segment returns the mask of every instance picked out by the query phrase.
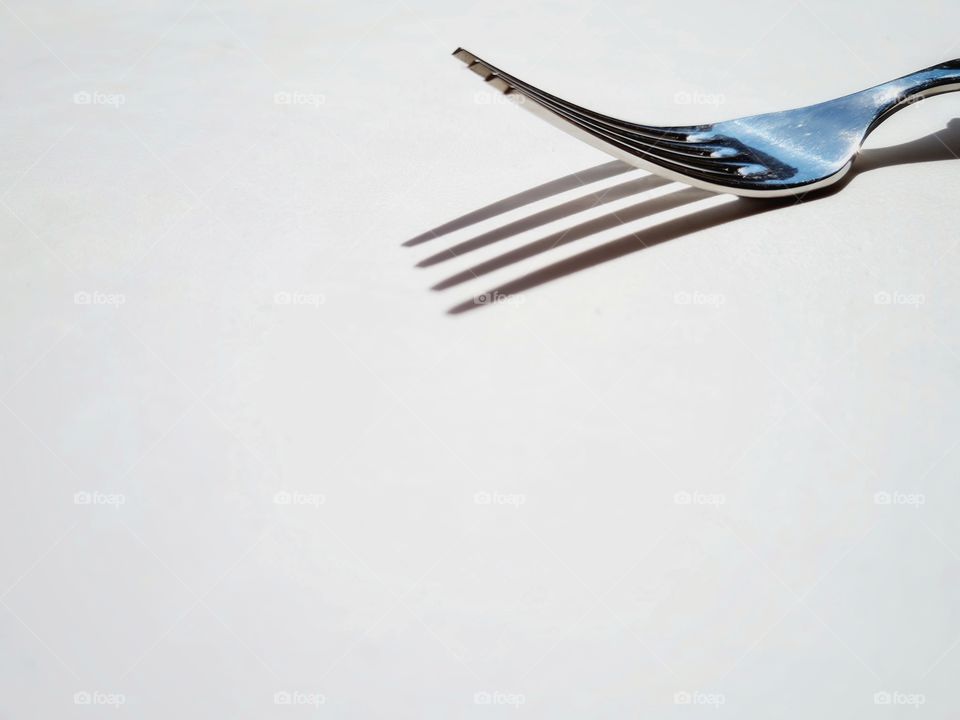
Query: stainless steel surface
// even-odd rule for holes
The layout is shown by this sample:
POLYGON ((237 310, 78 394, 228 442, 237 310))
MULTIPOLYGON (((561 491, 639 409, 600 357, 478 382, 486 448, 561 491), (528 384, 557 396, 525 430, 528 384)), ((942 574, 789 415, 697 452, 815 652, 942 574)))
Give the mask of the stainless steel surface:
POLYGON ((623 121, 582 108, 541 90, 506 73, 465 50, 457 49, 453 54, 495 89, 520 100, 521 105, 563 130, 628 163, 664 177, 708 190, 752 197, 773 197, 811 192, 837 182, 848 172, 868 134, 893 113, 920 99, 942 93, 960 90, 960 60, 953 60, 844 97, 805 107, 704 125, 661 127, 623 121))

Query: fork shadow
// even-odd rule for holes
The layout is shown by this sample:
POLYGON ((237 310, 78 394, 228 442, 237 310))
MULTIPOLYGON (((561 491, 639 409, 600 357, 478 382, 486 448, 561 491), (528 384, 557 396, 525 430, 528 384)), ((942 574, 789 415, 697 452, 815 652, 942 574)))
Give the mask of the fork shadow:
MULTIPOLYGON (((699 210, 635 232, 525 274, 450 308, 449 314, 459 314, 495 303, 490 300, 508 297, 661 243, 734 221, 833 195, 851 183, 861 173, 889 166, 956 159, 960 150, 960 118, 954 118, 944 129, 919 139, 898 145, 862 151, 844 180, 817 192, 794 197, 769 199, 737 198, 732 202, 699 210)), ((553 233, 460 271, 435 284, 432 289, 444 290, 561 246, 648 216, 715 196, 707 191, 690 187, 644 201, 553 233)), ((648 175, 561 204, 525 217, 452 246, 419 262, 420 267, 435 265, 529 230, 611 201, 632 196, 669 183, 657 177, 648 175)), ((421 244, 482 221, 566 191, 593 183, 633 169, 626 164, 614 161, 563 177, 493 203, 424 233, 404 243, 409 246, 421 244)))

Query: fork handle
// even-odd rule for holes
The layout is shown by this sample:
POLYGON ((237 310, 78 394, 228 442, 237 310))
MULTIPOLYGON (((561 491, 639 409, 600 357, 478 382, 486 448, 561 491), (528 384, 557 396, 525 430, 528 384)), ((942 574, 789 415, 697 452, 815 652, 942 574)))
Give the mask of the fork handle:
POLYGON ((923 99, 936 95, 960 90, 960 59, 956 59, 918 71, 873 88, 880 110, 874 126, 895 112, 923 99))

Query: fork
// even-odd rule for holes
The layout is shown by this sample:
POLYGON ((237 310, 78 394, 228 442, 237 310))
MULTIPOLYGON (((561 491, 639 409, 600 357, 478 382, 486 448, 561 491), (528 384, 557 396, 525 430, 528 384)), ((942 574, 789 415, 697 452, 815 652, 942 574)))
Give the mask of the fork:
POLYGON ((497 68, 460 47, 453 54, 492 87, 518 100, 521 105, 564 131, 628 163, 665 178, 712 191, 750 197, 769 198, 811 192, 839 182, 850 169, 865 139, 882 121, 914 102, 934 95, 960 90, 960 59, 946 62, 853 94, 806 107, 695 126, 651 126, 628 122, 582 108, 541 90, 497 68))

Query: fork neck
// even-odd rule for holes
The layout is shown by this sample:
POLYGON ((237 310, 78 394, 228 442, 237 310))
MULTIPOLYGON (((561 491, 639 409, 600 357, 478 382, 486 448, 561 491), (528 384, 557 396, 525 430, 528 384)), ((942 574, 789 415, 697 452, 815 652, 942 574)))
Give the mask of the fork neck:
POLYGON ((912 104, 932 96, 960 90, 960 58, 915 72, 871 89, 879 106, 877 117, 872 127, 874 127, 894 113, 912 104))

